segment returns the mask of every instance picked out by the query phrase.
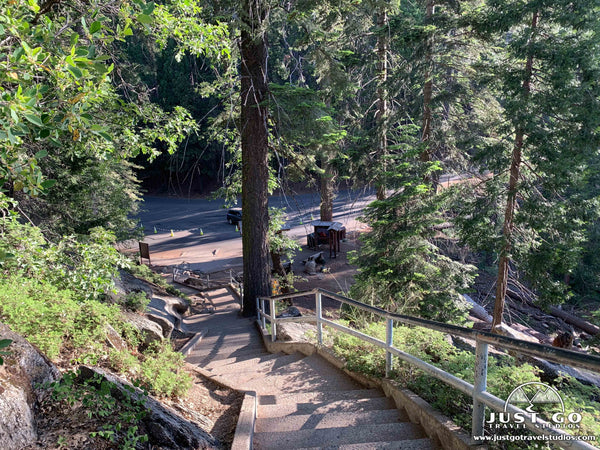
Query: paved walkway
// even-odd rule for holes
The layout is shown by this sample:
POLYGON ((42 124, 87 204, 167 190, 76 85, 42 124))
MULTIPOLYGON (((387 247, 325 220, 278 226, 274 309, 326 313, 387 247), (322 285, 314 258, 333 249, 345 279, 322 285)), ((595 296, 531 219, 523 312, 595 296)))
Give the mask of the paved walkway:
POLYGON ((213 378, 242 391, 255 391, 258 399, 258 408, 254 439, 254 449, 295 449, 299 448, 356 449, 431 449, 436 448, 426 436, 422 428, 410 422, 405 412, 398 410, 393 402, 379 390, 365 389, 319 356, 275 354, 268 353, 263 346, 262 339, 252 320, 240 316, 238 303, 226 288, 205 293, 215 306, 215 313, 187 317, 184 322, 188 330, 206 334, 187 356, 187 362, 197 365, 210 373, 213 378))

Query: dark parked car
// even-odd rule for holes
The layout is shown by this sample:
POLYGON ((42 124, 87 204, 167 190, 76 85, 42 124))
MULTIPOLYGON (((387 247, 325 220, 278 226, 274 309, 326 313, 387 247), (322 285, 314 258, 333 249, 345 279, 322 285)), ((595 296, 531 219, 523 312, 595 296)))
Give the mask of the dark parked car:
POLYGON ((227 221, 229 224, 233 224, 237 225, 242 219, 242 211, 237 209, 232 209, 227 212, 227 221))

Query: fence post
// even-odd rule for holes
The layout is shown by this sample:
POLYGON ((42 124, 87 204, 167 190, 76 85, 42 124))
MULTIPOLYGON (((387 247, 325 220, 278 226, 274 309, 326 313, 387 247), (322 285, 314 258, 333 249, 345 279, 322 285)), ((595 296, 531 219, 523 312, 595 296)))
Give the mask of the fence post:
POLYGON ((488 353, 488 344, 477 341, 476 346, 476 356, 474 380, 473 405, 472 432, 473 436, 484 436, 485 405, 478 398, 479 394, 486 391, 487 379, 488 353))
POLYGON ((316 306, 317 328, 317 336, 318 344, 321 345, 323 344, 322 321, 321 323, 322 317, 322 296, 321 292, 316 292, 315 295, 316 306))
POLYGON ((265 310, 265 298, 261 299, 262 312, 261 316, 262 328, 263 330, 266 329, 266 319, 264 314, 265 310))
POLYGON ((393 346, 393 318, 387 318, 386 321, 386 367, 385 376, 389 378, 393 365, 393 356, 389 348, 393 346))
POLYGON ((270 314, 272 318, 271 321, 271 336, 272 342, 276 342, 276 319, 275 300, 272 298, 270 298, 270 314))

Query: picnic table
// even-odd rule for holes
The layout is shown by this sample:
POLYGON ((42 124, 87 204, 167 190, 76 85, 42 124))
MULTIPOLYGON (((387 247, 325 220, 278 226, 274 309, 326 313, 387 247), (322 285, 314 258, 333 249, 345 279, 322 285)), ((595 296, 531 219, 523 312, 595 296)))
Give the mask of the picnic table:
POLYGON ((316 221, 312 221, 310 225, 314 227, 314 233, 312 233, 307 236, 307 243, 310 248, 315 248, 321 244, 329 244, 330 258, 335 258, 340 250, 340 241, 346 237, 346 229, 341 222, 327 221, 322 221, 318 220, 316 221))

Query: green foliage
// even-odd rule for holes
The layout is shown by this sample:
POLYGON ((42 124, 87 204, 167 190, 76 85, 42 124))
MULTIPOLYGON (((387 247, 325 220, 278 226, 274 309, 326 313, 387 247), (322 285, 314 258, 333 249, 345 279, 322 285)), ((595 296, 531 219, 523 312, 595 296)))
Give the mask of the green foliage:
POLYGON ((100 228, 92 229, 89 236, 65 236, 57 244, 47 243, 38 228, 28 224, 21 224, 17 215, 13 214, 0 219, 0 235, 3 239, 0 243, 0 251, 14 255, 14 257, 0 261, 0 268, 6 274, 18 272, 25 277, 46 281, 53 284, 60 289, 72 290, 80 300, 100 299, 113 285, 113 280, 119 267, 126 267, 129 262, 114 249, 114 235, 100 228))
MULTIPOLYGON (((0 349, 3 349, 9 347, 12 342, 12 340, 8 339, 0 339, 0 349)), ((4 365, 4 361, 3 356, 6 356, 10 354, 10 352, 4 351, 0 351, 0 365, 4 365)))
POLYGON ((148 387, 149 391, 159 395, 180 397, 184 395, 190 388, 192 384, 192 378, 184 369, 184 356, 180 353, 173 350, 170 342, 153 343, 144 353, 143 360, 140 367, 140 380, 142 384, 148 387))
POLYGON ((148 435, 138 433, 141 420, 149 413, 145 406, 147 394, 138 392, 125 384, 122 391, 99 374, 95 374, 93 378, 81 381, 79 372, 66 372, 60 381, 49 383, 45 387, 51 389, 51 399, 71 411, 83 410, 89 419, 97 419, 103 423, 97 430, 90 433, 90 437, 99 437, 119 446, 118 448, 131 450, 148 441, 148 435))
POLYGON ((187 296, 166 281, 166 279, 159 274, 151 270, 147 265, 132 262, 129 266, 125 268, 127 271, 136 277, 141 279, 146 280, 162 288, 172 295, 183 298, 187 298, 187 296))
POLYGON ((111 366, 116 370, 136 380, 150 392, 156 395, 171 397, 177 397, 184 396, 193 384, 190 376, 184 369, 184 356, 180 353, 173 350, 169 342, 152 343, 143 353, 139 359, 126 350, 110 350, 109 359, 111 366))
POLYGON ((269 250, 284 256, 289 259, 294 257, 295 251, 300 249, 300 246, 297 241, 289 237, 282 229, 285 224, 285 209, 271 208, 269 210, 269 221, 268 240, 269 250))
POLYGON ((150 300, 144 291, 139 291, 137 292, 132 292, 126 295, 124 302, 124 307, 129 310, 133 311, 137 311, 144 312, 150 301, 150 300))
POLYGON ((365 220, 373 229, 361 237, 363 244, 358 253, 352 256, 352 261, 358 266, 359 272, 355 278, 357 283, 351 287, 351 296, 367 303, 382 307, 391 311, 409 314, 418 314, 424 317, 444 321, 460 322, 466 313, 458 303, 458 294, 467 289, 473 278, 473 267, 454 261, 443 255, 435 243, 435 225, 445 221, 441 213, 451 194, 450 189, 436 194, 424 179, 424 175, 436 169, 435 165, 421 166, 409 159, 400 168, 405 172, 396 174, 396 182, 402 186, 386 200, 373 202, 365 210, 365 220))
MULTIPOLYGON (((419 327, 398 326, 394 328, 394 346, 399 349, 471 383, 474 379, 475 356, 473 350, 463 350, 454 346, 444 334, 419 327)), ((471 427, 472 409, 472 399, 464 395, 442 382, 432 382, 431 376, 395 359, 392 378, 403 386, 412 390, 436 408, 453 419, 458 424, 469 431, 471 427)), ((333 351, 345 359, 347 369, 379 377, 385 376, 385 354, 384 350, 350 335, 335 332, 333 340, 333 351)), ((540 371, 528 364, 521 363, 511 356, 491 356, 488 362, 488 372, 487 391, 500 398, 506 399, 515 388, 524 383, 533 381, 540 382, 540 371)), ((555 384, 565 402, 565 408, 574 411, 585 411, 581 429, 577 430, 577 434, 586 435, 598 435, 600 428, 598 401, 600 388, 592 386, 585 386, 570 377, 558 379, 555 384)), ((362 333, 385 341, 385 324, 370 322, 359 328, 362 333)))
POLYGON ((28 279, 17 273, 5 279, 0 279, 0 320, 9 325, 17 332, 22 334, 31 342, 36 345, 50 358, 56 358, 63 349, 73 350, 78 354, 91 350, 100 351, 104 340, 106 323, 119 328, 119 309, 114 306, 105 305, 94 300, 78 301, 72 291, 59 289, 46 281, 28 279))

